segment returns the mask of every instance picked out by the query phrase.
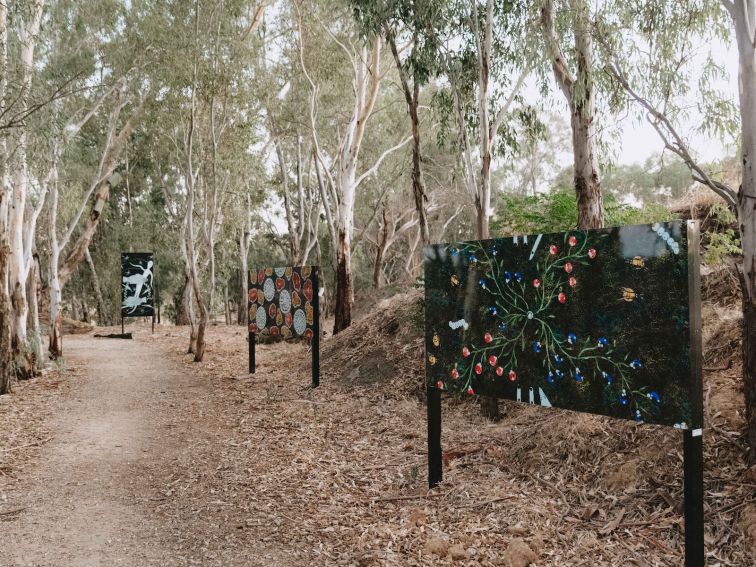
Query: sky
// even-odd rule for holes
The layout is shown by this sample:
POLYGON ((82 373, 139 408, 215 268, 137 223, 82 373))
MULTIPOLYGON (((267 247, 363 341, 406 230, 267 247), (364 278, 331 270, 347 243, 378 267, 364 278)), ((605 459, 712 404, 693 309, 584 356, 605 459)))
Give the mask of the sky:
MULTIPOLYGON (((663 150, 663 145, 658 135, 651 125, 646 122, 639 124, 634 120, 627 120, 622 128, 621 141, 618 150, 618 162, 622 164, 629 164, 642 162, 651 155, 657 155, 663 150)), ((679 131, 687 133, 692 148, 702 161, 709 161, 724 157, 728 152, 727 146, 732 144, 732 139, 728 144, 716 139, 702 136, 694 131, 704 116, 697 112, 691 112, 688 121, 680 126, 679 131)), ((729 95, 737 102, 738 92, 738 83, 737 79, 738 65, 737 49, 733 41, 727 45, 721 42, 711 45, 713 59, 725 68, 727 75, 727 79, 718 83, 718 88, 729 95)))
MULTIPOLYGON (((660 155, 664 145, 653 127, 644 120, 638 120, 637 114, 625 118, 618 123, 619 137, 612 149, 615 164, 627 165, 645 162, 647 158, 660 155)), ((688 140, 691 152, 698 159, 705 162, 718 160, 733 153, 734 140, 722 140, 703 135, 696 130, 705 118, 696 107, 697 92, 692 92, 686 104, 690 109, 686 120, 680 124, 676 124, 677 130, 688 140)), ((725 77, 715 84, 716 88, 737 103, 738 95, 738 59, 737 48, 734 39, 726 43, 721 40, 711 44, 703 44, 699 46, 693 58, 694 63, 702 66, 710 51, 714 61, 725 70, 725 77)), ((543 108, 553 109, 569 120, 567 105, 561 92, 553 88, 548 100, 542 102, 543 108)), ((557 160, 560 167, 572 165, 572 151, 559 152, 557 160)), ((525 87, 525 98, 542 96, 536 86, 532 84, 525 87)), ((271 219, 275 227, 281 225, 285 231, 282 219, 271 219)), ((282 91, 279 96, 285 96, 286 92, 282 91)))

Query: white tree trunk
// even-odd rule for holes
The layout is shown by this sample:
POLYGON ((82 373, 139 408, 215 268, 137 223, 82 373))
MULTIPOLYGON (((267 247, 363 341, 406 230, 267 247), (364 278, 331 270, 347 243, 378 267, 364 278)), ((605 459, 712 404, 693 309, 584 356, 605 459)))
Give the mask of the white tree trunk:
POLYGON ((57 233, 57 218, 59 195, 56 163, 54 160, 52 168, 53 174, 49 188, 50 198, 48 208, 48 232, 50 251, 48 260, 49 278, 50 324, 48 347, 49 354, 52 359, 56 359, 62 356, 62 327, 61 323, 62 317, 61 309, 62 297, 62 287, 59 274, 60 248, 57 233))
MULTIPOLYGON (((20 125, 17 144, 15 149, 16 159, 12 201, 10 207, 10 240, 11 252, 9 266, 9 281, 14 321, 14 349, 18 374, 22 379, 33 376, 33 363, 28 351, 27 323, 28 313, 28 304, 26 292, 26 279, 29 271, 25 256, 26 244, 24 237, 24 225, 28 188, 27 142, 26 125, 20 125)), ((19 99, 20 112, 25 112, 28 108, 28 102, 32 81, 34 61, 34 52, 39 32, 44 4, 44 0, 36 0, 32 6, 31 19, 28 24, 21 27, 21 81, 19 99)))
POLYGON ((739 89, 741 120, 742 179, 738 197, 737 210, 743 254, 743 266, 741 274, 741 283, 743 298, 744 337, 743 342, 743 375, 746 410, 750 464, 756 464, 756 46, 756 10, 752 1, 737 0, 734 5, 734 18, 739 54, 739 89))
MULTIPOLYGON (((8 289, 8 261, 9 251, 7 229, 8 207, 11 196, 9 185, 7 145, 4 136, 0 136, 0 395, 11 392, 13 361, 11 323, 12 315, 11 304, 8 289)), ((5 98, 7 70, 7 2, 0 2, 0 115, 5 110, 5 98)))
POLYGON ((251 234, 252 230, 252 219, 250 209, 251 205, 249 196, 247 196, 247 203, 246 226, 242 228, 239 244, 240 250, 241 287, 239 296, 240 306, 238 310, 239 317, 237 323, 246 326, 248 322, 248 285, 249 271, 248 258, 251 234))
MULTIPOLYGON (((6 136, 0 136, 0 242, 6 235, 9 208, 12 192, 10 185, 9 168, 6 136)), ((7 2, 0 2, 0 115, 4 114, 6 107, 5 99, 7 82, 8 39, 7 24, 7 2)), ((0 282, 7 295, 7 277, 2 277, 0 282)))

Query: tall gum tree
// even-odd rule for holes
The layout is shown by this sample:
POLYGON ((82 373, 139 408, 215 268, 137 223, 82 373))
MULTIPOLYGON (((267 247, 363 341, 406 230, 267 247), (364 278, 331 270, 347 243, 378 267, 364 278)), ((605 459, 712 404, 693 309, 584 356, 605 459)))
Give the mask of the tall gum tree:
MULTIPOLYGON (((10 248, 9 275, 9 288, 13 313, 13 346, 16 372, 19 378, 28 378, 34 375, 34 363, 30 353, 28 338, 28 304, 26 290, 27 279, 31 266, 28 227, 26 221, 29 178, 29 171, 27 151, 28 141, 28 134, 26 125, 20 125, 18 129, 18 137, 16 141, 14 166, 15 170, 9 216, 10 248)), ((35 50, 39 34, 45 2, 41 0, 36 0, 29 5, 28 13, 21 23, 19 31, 21 48, 20 60, 21 74, 20 91, 18 95, 20 112, 25 114, 29 109, 29 100, 34 72, 35 50)))
MULTIPOLYGON (((8 284, 8 259, 10 251, 8 241, 7 226, 8 204, 12 193, 10 186, 7 164, 7 141, 4 133, 0 133, 0 395, 10 393, 13 375, 12 332, 12 316, 8 284)), ((7 76, 8 51, 7 6, 6 2, 0 2, 0 115, 5 111, 5 99, 7 76)))
MULTIPOLYGON (((490 238, 489 220, 493 212, 492 170, 496 159, 509 157, 517 152, 515 130, 531 130, 538 122, 532 120, 534 114, 521 100, 521 90, 530 72, 524 38, 526 12, 522 3, 515 1, 498 3, 492 0, 483 2, 453 2, 450 8, 453 16, 445 35, 444 71, 450 86, 437 97, 438 106, 456 127, 456 139, 464 188, 475 211, 475 234, 480 239, 490 238)), ((496 398, 482 397, 481 402, 482 415, 492 420, 500 419, 498 404, 496 398)))
MULTIPOLYGON (((665 149, 677 155, 689 169, 694 180, 711 189, 736 213, 743 256, 742 265, 738 266, 742 293, 743 325, 743 379, 747 421, 748 459, 751 464, 756 464, 756 165, 754 161, 756 153, 756 3, 752 0, 722 0, 663 2, 649 0, 633 6, 627 22, 642 22, 642 34, 636 35, 647 40, 640 47, 642 54, 620 51, 620 45, 630 45, 621 38, 607 39, 605 47, 614 58, 606 67, 606 72, 644 115, 664 143, 665 149), (708 132, 731 130, 739 142, 741 163, 740 182, 737 188, 721 181, 699 161, 688 139, 680 132, 678 124, 684 117, 684 105, 678 97, 689 93, 691 52, 702 44, 707 45, 714 36, 726 37, 733 32, 738 55, 738 104, 732 105, 708 85, 710 76, 705 73, 694 83, 709 118, 703 125, 708 132), (731 106, 734 110, 731 117, 727 111, 731 106)), ((711 64, 705 64, 704 71, 714 68, 711 64)))
POLYGON ((597 120, 596 109, 595 66, 589 2, 585 0, 569 0, 564 7, 569 19, 569 29, 574 38, 572 53, 574 61, 572 70, 556 30, 554 0, 545 0, 541 8, 540 20, 547 54, 552 66, 554 77, 569 106, 573 149, 574 184, 578 205, 578 226, 582 228, 601 228, 604 224, 604 211, 598 155, 597 120))
POLYGON ((318 106, 319 88, 306 63, 304 38, 301 14, 298 9, 299 36, 298 41, 301 68, 310 86, 310 132, 319 188, 334 249, 336 289, 335 296, 334 335, 351 325, 354 296, 352 265, 352 242, 354 231, 354 212, 357 193, 363 181, 377 172, 385 158, 399 150, 411 140, 411 135, 383 151, 369 168, 362 168, 360 159, 368 123, 374 114, 374 109, 383 75, 381 65, 382 41, 380 37, 373 36, 356 44, 349 39, 342 41, 323 23, 322 28, 346 57, 346 62, 351 66, 352 96, 352 106, 345 125, 339 124, 335 151, 328 157, 322 146, 318 129, 318 106))
POLYGON ((430 243, 430 232, 428 220, 428 198, 423 173, 420 106, 422 88, 441 71, 441 42, 449 13, 447 0, 391 0, 380 2, 369 0, 349 0, 356 17, 364 33, 382 35, 389 48, 398 74, 401 89, 406 103, 412 135, 412 165, 411 174, 413 198, 422 242, 426 245, 430 243))

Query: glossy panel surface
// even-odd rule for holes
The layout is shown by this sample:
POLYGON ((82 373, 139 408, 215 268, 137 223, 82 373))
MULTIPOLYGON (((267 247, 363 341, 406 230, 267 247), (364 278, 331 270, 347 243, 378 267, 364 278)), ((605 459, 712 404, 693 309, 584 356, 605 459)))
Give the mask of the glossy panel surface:
POLYGON ((481 394, 585 412, 685 428, 697 426, 691 423, 689 388, 691 378, 687 235, 685 222, 657 224, 487 240, 427 247, 425 251, 426 353, 426 375, 429 386, 464 394, 481 394))
POLYGON ((249 332, 262 335, 278 336, 284 339, 299 337, 312 338, 314 321, 314 299, 318 293, 313 276, 316 272, 317 267, 303 266, 301 267, 269 267, 250 272, 249 285, 248 310, 249 332))
POLYGON ((122 317, 152 316, 154 312, 154 295, 155 291, 154 276, 154 262, 152 253, 122 253, 121 258, 122 268, 121 272, 122 286, 122 317))

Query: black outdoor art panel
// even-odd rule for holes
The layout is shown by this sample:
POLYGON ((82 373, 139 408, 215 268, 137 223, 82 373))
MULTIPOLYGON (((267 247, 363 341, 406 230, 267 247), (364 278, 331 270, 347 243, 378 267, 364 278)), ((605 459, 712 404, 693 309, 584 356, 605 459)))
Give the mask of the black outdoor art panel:
POLYGON ((690 345, 691 341, 688 282, 688 247, 686 226, 682 221, 658 224, 498 239, 432 246, 425 249, 426 373, 429 386, 451 392, 486 395, 688 429, 701 426, 692 418, 690 345))
POLYGON ((255 345, 258 335, 283 339, 303 338, 309 341, 312 358, 312 387, 318 387, 319 380, 319 287, 317 266, 303 266, 301 267, 270 267, 250 272, 248 286, 248 326, 249 370, 250 374, 255 373, 255 345))
POLYGON ((152 253, 122 253, 121 257, 122 299, 122 317, 153 316, 155 300, 154 263, 152 253))
POLYGON ((250 273, 248 306, 249 320, 249 333, 265 335, 286 339, 299 337, 312 338, 314 334, 318 288, 317 283, 317 268, 306 266, 301 267, 289 267, 265 268, 250 273))

